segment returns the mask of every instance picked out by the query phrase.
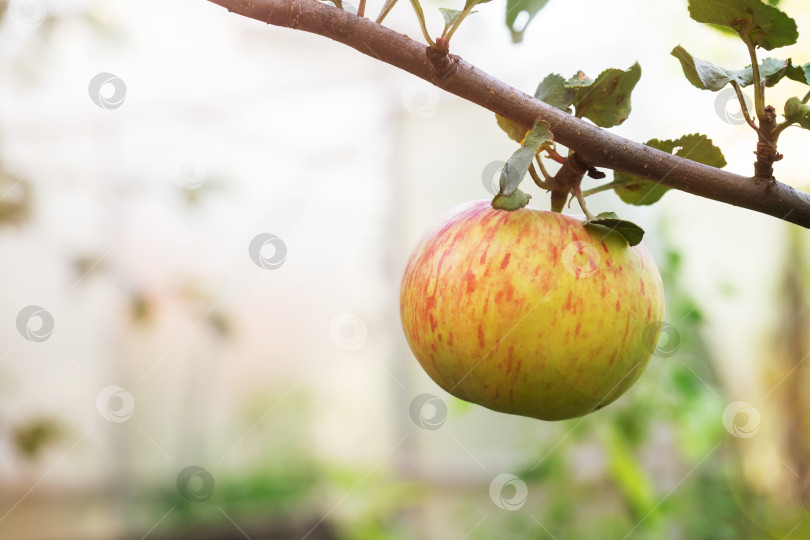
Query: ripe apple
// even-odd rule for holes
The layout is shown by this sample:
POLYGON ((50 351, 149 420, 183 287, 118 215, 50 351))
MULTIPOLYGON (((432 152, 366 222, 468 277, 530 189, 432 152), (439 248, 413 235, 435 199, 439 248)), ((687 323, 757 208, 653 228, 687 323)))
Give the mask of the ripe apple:
POLYGON ((418 244, 407 265, 401 287, 400 311, 406 339, 422 367, 438 385, 454 396, 502 412, 549 420, 578 417, 607 405, 624 393, 642 374, 654 350, 664 315, 664 294, 660 275, 649 251, 642 243, 631 248, 620 234, 585 226, 582 220, 563 214, 526 208, 510 212, 492 208, 489 201, 475 201, 456 208, 418 244))

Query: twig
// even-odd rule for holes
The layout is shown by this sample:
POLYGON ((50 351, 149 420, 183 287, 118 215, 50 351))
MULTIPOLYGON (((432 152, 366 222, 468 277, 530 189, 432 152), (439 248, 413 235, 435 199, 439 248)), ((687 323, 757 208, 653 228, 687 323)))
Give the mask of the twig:
POLYGON ((512 120, 529 129, 539 117, 549 123, 556 142, 575 150, 590 166, 607 168, 635 175, 682 191, 773 216, 810 229, 810 196, 779 182, 752 182, 746 177, 688 160, 615 135, 542 102, 502 82, 452 54, 456 66, 451 75, 443 77, 428 58, 425 46, 400 33, 377 24, 372 21, 312 0, 208 0, 241 15, 277 26, 292 28, 324 36, 347 45, 373 58, 388 63, 423 79, 438 87, 512 120))

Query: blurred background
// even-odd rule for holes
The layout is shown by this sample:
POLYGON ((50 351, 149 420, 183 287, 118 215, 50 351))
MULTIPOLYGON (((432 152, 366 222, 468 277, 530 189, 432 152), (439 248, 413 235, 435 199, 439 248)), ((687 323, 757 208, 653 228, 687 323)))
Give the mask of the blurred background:
MULTIPOLYGON (((673 191, 652 207, 629 207, 609 191, 588 199, 592 212, 613 211, 644 226, 668 293, 666 330, 646 374, 620 401, 586 418, 550 423, 497 413, 453 399, 430 380, 411 355, 399 326, 398 287, 407 257, 422 234, 447 210, 465 201, 490 197, 498 169, 516 147, 497 127, 492 114, 327 39, 249 21, 203 0, 0 0, 0 389, 0 538, 14 540, 321 538, 810 539, 809 315, 810 241, 807 231, 766 216, 673 191)), ((751 175, 755 141, 729 94, 702 92, 688 85, 670 51, 676 45, 731 69, 750 63, 739 41, 689 20, 685 2, 551 0, 516 46, 504 22, 505 0, 496 0, 480 7, 453 38, 454 53, 530 94, 547 73, 598 72, 640 61, 643 75, 633 95, 633 115, 614 131, 638 142, 702 131, 724 150, 729 170, 751 175)), ((806 189, 808 133, 791 128, 780 139, 779 181, 806 189)), ((385 24, 421 40, 410 5, 400 1, 385 24)), ((800 0, 780 2, 802 30, 810 26, 810 6, 800 0)), ((434 36, 442 30, 438 7, 460 8, 461 2, 422 1, 434 36)), ((776 107, 807 89, 787 81, 767 94, 776 107)), ((810 40, 771 55, 810 61, 810 40)), ((547 195, 527 185, 535 207, 547 208, 547 195)), ((368 0, 368 12, 375 17, 383 1, 368 0)))

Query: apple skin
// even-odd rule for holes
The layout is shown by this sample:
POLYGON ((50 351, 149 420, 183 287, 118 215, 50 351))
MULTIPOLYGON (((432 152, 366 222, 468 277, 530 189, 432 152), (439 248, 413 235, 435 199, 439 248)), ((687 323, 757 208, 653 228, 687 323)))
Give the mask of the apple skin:
POLYGON ((664 315, 664 294, 661 278, 651 254, 642 243, 631 248, 620 235, 586 228, 581 220, 557 213, 525 208, 511 212, 492 208, 489 201, 474 201, 455 208, 417 245, 407 264, 400 292, 400 313, 405 335, 413 353, 430 378, 452 395, 497 411, 551 421, 581 416, 607 405, 624 393, 642 374, 654 350, 664 315))

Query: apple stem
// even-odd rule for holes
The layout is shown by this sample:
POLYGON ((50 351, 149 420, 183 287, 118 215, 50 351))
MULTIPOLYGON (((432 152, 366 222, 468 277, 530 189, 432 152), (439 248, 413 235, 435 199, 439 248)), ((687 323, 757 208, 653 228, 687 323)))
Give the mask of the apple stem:
MULTIPOLYGON (((582 197, 580 186, 583 178, 589 167, 579 156, 576 152, 572 151, 568 155, 564 160, 562 166, 553 177, 547 179, 546 184, 550 186, 551 190, 551 209, 555 212, 562 212, 569 197, 572 192, 577 196, 578 200, 582 197)), ((588 214, 587 210, 583 206, 583 210, 588 214)))
POLYGON ((594 219, 594 217, 589 211, 585 202, 581 188, 578 184, 574 189, 574 193, 581 208, 584 213, 585 213, 586 217, 589 221, 594 219))

